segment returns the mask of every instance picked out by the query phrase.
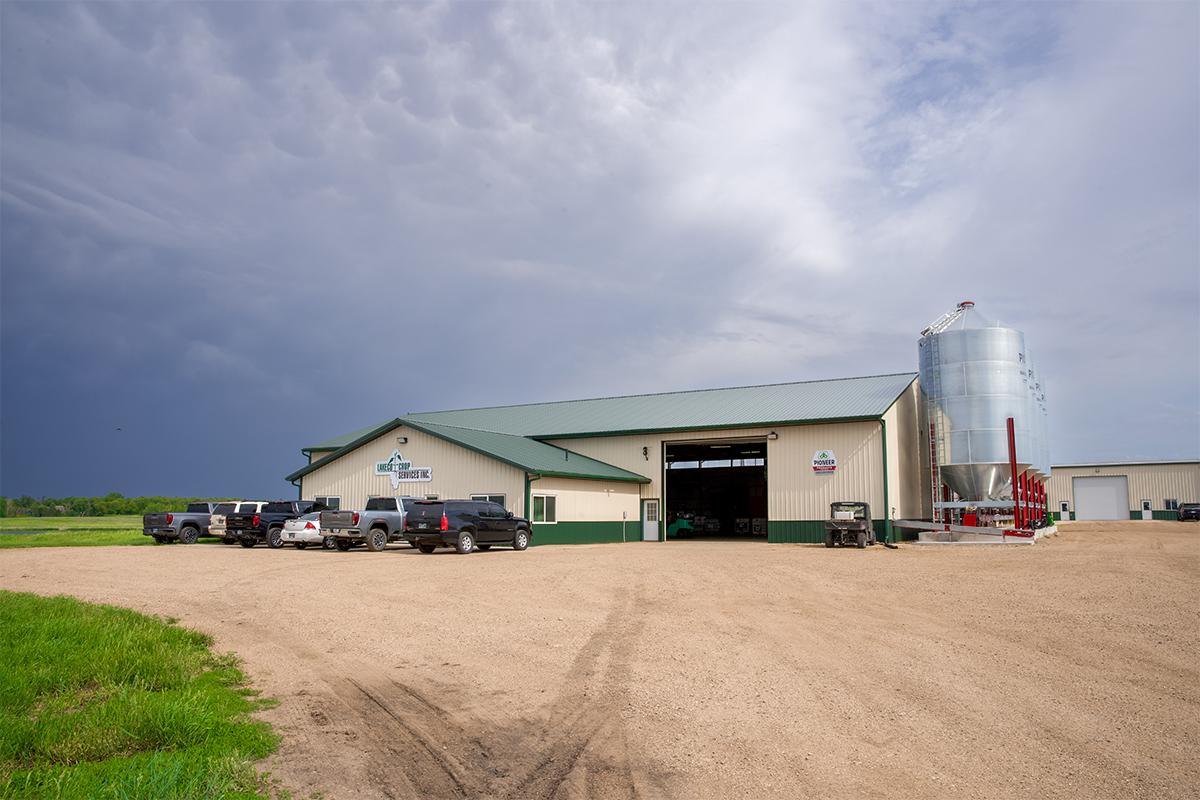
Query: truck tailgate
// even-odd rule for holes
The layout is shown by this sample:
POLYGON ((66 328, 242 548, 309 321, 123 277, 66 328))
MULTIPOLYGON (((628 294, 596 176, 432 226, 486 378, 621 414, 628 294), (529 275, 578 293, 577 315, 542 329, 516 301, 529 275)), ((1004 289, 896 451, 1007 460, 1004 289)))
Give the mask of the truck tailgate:
POLYGON ((320 522, 322 530, 329 530, 352 529, 356 528, 358 522, 359 514, 353 511, 343 510, 337 511, 322 511, 320 514, 320 522))

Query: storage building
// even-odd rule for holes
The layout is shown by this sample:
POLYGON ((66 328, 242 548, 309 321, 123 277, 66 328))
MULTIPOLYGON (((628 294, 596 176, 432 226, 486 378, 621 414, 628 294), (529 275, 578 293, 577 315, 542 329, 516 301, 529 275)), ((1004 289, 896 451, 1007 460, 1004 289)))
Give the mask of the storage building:
POLYGON ((1056 519, 1100 520, 1155 519, 1176 520, 1179 504, 1200 502, 1200 460, 1172 460, 1168 461, 1117 462, 1054 465, 1047 489, 1048 498, 1056 519))
POLYGON ((879 539, 893 534, 891 519, 929 519, 932 504, 929 472, 921 468, 922 432, 917 374, 905 374, 412 414, 408 414, 303 449, 310 463, 288 476, 304 499, 324 500, 334 507, 359 508, 371 495, 492 499, 533 522, 534 544, 664 540, 673 521, 687 518, 697 534, 765 536, 770 542, 820 542, 831 501, 865 501, 870 503, 879 539))

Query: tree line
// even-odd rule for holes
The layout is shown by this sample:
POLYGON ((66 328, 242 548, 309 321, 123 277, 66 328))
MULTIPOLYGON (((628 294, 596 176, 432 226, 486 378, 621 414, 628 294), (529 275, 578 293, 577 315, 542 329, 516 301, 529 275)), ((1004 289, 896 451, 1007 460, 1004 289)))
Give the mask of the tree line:
POLYGON ((190 502, 233 500, 241 498, 185 497, 166 497, 160 496, 127 498, 115 492, 102 497, 74 497, 52 498, 45 497, 38 499, 25 495, 18 498, 0 498, 0 516, 12 517, 17 516, 97 516, 140 515, 152 512, 184 512, 190 502))

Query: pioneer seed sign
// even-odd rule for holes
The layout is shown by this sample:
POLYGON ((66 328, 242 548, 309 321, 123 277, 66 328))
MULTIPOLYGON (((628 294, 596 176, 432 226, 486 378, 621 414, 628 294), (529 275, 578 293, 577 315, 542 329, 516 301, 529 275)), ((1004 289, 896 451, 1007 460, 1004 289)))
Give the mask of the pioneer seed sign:
POLYGON ((819 450, 814 453, 812 461, 812 466, 815 473, 831 473, 835 472, 837 465, 837 460, 832 450, 819 450))

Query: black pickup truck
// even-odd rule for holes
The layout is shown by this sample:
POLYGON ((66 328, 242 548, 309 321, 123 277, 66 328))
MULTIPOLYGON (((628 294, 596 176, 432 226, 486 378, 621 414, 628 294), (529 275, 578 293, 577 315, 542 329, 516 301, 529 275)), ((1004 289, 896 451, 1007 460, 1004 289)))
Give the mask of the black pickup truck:
POLYGON ((258 513, 230 513, 226 515, 226 536, 236 538, 241 546, 249 548, 264 540, 272 548, 283 547, 282 530, 285 522, 309 513, 328 510, 327 505, 314 501, 292 500, 268 502, 258 513))

